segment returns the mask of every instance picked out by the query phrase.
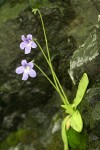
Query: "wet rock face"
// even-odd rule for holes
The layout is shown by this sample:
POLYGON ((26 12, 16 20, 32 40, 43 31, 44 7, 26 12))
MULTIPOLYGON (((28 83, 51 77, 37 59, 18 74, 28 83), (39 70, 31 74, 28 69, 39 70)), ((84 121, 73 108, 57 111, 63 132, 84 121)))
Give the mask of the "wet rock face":
POLYGON ((93 82, 95 84, 100 82, 100 72, 99 67, 100 61, 99 57, 100 58, 99 52, 100 54, 98 39, 100 39, 99 33, 100 35, 100 30, 98 29, 94 29, 84 42, 75 52, 72 57, 71 61, 70 62, 70 75, 74 76, 77 81, 78 79, 81 75, 82 74, 84 73, 82 72, 86 72, 88 75, 92 85, 93 82))
POLYGON ((98 19, 99 11, 96 6, 97 6, 96 3, 100 3, 96 1, 95 5, 94 2, 95 1, 86 1, 82 2, 78 0, 76 1, 72 1, 73 5, 77 7, 76 8, 77 15, 83 17, 83 23, 80 24, 76 27, 76 31, 75 29, 71 31, 71 35, 72 35, 76 38, 78 45, 78 46, 75 52, 72 57, 71 61, 70 62, 70 74, 74 74, 71 76, 74 76, 75 80, 76 80, 81 76, 83 72, 87 72, 91 81, 94 82, 99 82, 100 80, 100 72, 98 64, 100 64, 100 58, 99 60, 100 54, 99 56, 100 50, 99 46, 100 46, 99 42, 100 36, 100 23, 98 19))
POLYGON ((83 17, 83 22, 80 24, 69 33, 74 36, 77 42, 77 47, 70 61, 70 67, 69 72, 71 79, 72 77, 73 82, 77 84, 80 78, 85 71, 88 74, 90 83, 89 84, 88 90, 85 97, 81 103, 79 107, 83 117, 85 127, 87 128, 87 132, 89 135, 89 137, 88 142, 92 143, 93 141, 95 144, 91 146, 89 144, 88 149, 99 149, 100 145, 99 146, 100 136, 99 130, 100 126, 100 119, 99 117, 100 113, 99 109, 100 101, 100 84, 99 86, 100 80, 100 71, 99 67, 100 61, 100 23, 99 16, 100 12, 98 8, 98 7, 100 3, 99 1, 83 1, 75 0, 77 1, 72 1, 77 14, 78 18, 81 16, 83 17))

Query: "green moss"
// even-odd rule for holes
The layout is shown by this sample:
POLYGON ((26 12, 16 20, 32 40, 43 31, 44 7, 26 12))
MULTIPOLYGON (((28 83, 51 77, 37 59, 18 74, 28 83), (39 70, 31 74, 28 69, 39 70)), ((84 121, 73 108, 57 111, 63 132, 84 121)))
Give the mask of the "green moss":
POLYGON ((7 138, 6 143, 7 141, 7 145, 12 146, 18 145, 16 144, 18 143, 20 139, 16 136, 16 133, 13 133, 7 138))
POLYGON ((87 144, 86 140, 87 138, 86 134, 82 132, 83 133, 79 133, 74 130, 71 128, 70 128, 67 134, 68 138, 68 140, 69 146, 75 150, 86 150, 87 148, 87 144))
POLYGON ((8 149, 9 145, 8 145, 7 141, 2 141, 4 142, 0 143, 0 150, 4 150, 8 149))
POLYGON ((12 133, 1 143, 0 144, 0 150, 4 150, 12 146, 16 146, 18 143, 29 144, 32 140, 34 137, 34 131, 30 130, 20 129, 17 131, 12 133))

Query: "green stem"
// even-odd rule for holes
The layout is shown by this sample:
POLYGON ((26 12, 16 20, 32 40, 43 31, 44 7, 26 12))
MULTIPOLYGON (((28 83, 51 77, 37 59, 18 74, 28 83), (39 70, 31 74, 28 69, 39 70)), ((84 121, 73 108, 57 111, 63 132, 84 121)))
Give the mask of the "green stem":
MULTIPOLYGON (((49 51, 47 38, 45 29, 44 24, 42 17, 42 16, 39 10, 38 10, 40 17, 41 21, 44 34, 44 36, 46 44, 47 51, 48 57, 49 58, 45 60, 49 60, 47 61, 51 70, 54 81, 56 86, 59 91, 61 90, 62 93, 65 99, 67 104, 69 104, 67 97, 58 79, 53 69, 50 57, 50 55, 49 51), (60 90, 59 88, 60 86, 60 90), (58 88, 58 86, 59 86, 59 87, 58 88)), ((47 58, 47 57, 46 56, 46 58, 47 58)))
POLYGON ((35 63, 34 64, 40 71, 47 79, 52 85, 56 90, 57 92, 57 89, 55 85, 54 84, 50 79, 40 67, 35 63))
MULTIPOLYGON (((68 99, 66 99, 66 96, 62 88, 61 84, 60 83, 52 67, 53 75, 55 76, 55 78, 59 85, 59 87, 58 86, 56 83, 57 91, 59 91, 59 93, 61 93, 61 91, 62 91, 62 94, 64 95, 64 98, 65 98, 66 102, 69 105, 68 99), (61 88, 59 89, 59 87, 61 88), (62 90, 60 91, 60 90, 62 90)), ((34 41, 36 42, 39 48, 39 47, 50 68, 50 64, 48 58, 46 56, 42 48, 38 42, 37 40, 34 41)), ((65 104, 65 103, 64 103, 65 104)))
POLYGON ((47 57, 44 52, 44 51, 40 45, 37 40, 34 40, 40 49, 42 53, 48 64, 49 66, 49 62, 47 57))
POLYGON ((69 104, 69 102, 67 97, 59 81, 55 73, 54 71, 54 73, 55 77, 61 91, 65 98, 66 102, 66 104, 70 105, 69 104))
POLYGON ((48 58, 49 65, 53 76, 54 81, 57 87, 58 87, 57 83, 55 79, 54 73, 51 62, 50 55, 49 51, 47 38, 45 29, 44 24, 42 17, 42 16, 39 10, 38 10, 40 17, 42 25, 44 36, 47 50, 48 58))
POLYGON ((34 64, 40 71, 47 79, 52 85, 58 93, 60 96, 64 104, 66 105, 65 100, 62 94, 61 95, 61 91, 60 93, 58 89, 50 79, 40 67, 35 63, 34 64))
POLYGON ((40 71, 47 79, 52 85, 53 86, 60 96, 62 100, 66 107, 67 111, 68 114, 73 115, 74 111, 70 104, 68 105, 66 105, 65 99, 61 93, 60 91, 59 93, 59 91, 52 81, 50 79, 45 73, 38 65, 34 63, 34 64, 40 71))

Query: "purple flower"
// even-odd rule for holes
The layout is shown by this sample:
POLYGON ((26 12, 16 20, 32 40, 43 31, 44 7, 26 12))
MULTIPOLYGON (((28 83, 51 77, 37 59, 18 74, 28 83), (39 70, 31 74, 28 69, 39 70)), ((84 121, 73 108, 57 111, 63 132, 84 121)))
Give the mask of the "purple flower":
POLYGON ((22 60, 21 62, 22 66, 20 66, 16 69, 16 73, 19 74, 23 74, 22 80, 27 80, 29 76, 34 78, 35 76, 36 78, 36 74, 35 70, 32 69, 34 65, 32 62, 27 63, 27 61, 26 60, 22 60))
POLYGON ((22 50, 25 49, 25 54, 27 54, 31 52, 31 48, 36 48, 37 46, 35 42, 33 41, 32 36, 31 34, 28 34, 26 39, 24 35, 21 36, 22 41, 23 41, 20 45, 20 47, 22 50))

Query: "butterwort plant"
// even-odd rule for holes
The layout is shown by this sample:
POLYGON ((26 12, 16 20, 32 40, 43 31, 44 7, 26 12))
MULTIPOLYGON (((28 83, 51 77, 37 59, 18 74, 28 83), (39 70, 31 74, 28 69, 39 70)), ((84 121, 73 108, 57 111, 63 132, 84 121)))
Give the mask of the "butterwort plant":
POLYGON ((83 127, 83 123, 81 115, 77 107, 80 103, 82 100, 88 85, 89 81, 88 77, 86 73, 84 73, 79 83, 75 98, 74 97, 73 103, 70 104, 70 103, 64 90, 63 89, 55 72, 51 61, 51 58, 49 49, 48 44, 45 27, 44 28, 44 24, 41 13, 39 9, 34 9, 31 11, 35 14, 38 13, 40 17, 41 22, 43 30, 46 47, 46 51, 45 52, 39 43, 35 38, 33 41, 33 38, 31 34, 28 34, 26 38, 24 35, 21 36, 22 42, 20 45, 20 48, 23 50, 25 50, 25 54, 29 54, 31 52, 32 48, 37 48, 38 46, 43 55, 45 59, 52 74, 53 80, 51 80, 41 68, 36 64, 34 60, 27 62, 26 60, 22 60, 21 63, 21 67, 20 65, 17 69, 16 67, 16 73, 18 74, 22 74, 22 80, 27 80, 29 76, 33 78, 36 77, 36 72, 33 68, 33 67, 37 67, 37 68, 46 78, 51 84, 57 92, 59 95, 62 101, 62 103, 61 108, 64 109, 65 113, 65 117, 62 122, 61 129, 61 134, 64 145, 64 150, 68 150, 69 149, 68 144, 67 136, 67 132, 71 126, 75 131, 80 132, 81 132, 83 127))

